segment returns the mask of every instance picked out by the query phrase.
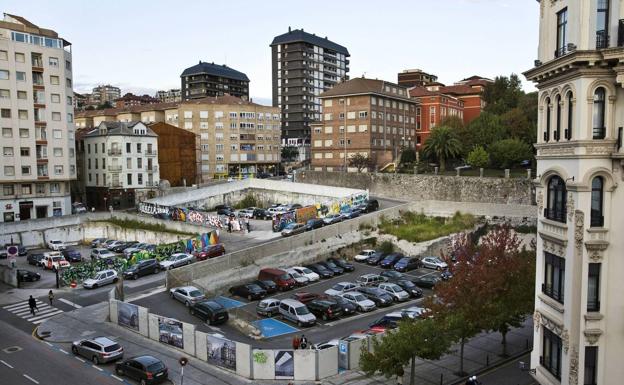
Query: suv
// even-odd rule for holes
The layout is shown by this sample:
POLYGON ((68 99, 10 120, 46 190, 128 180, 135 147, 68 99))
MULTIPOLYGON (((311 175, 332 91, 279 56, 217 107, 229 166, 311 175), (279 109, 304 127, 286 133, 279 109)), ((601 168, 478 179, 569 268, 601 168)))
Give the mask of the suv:
POLYGON ((61 253, 57 251, 58 252, 51 252, 45 253, 43 258, 40 263, 44 269, 48 269, 56 271, 60 268, 63 268, 71 266, 69 262, 65 260, 61 253))
POLYGON ((90 360, 95 364, 104 363, 123 358, 124 350, 120 345, 106 337, 97 337, 92 339, 85 339, 73 342, 71 350, 72 350, 73 354, 82 356, 90 360))
POLYGON ((65 243, 62 241, 52 239, 54 240, 49 240, 47 245, 50 250, 56 251, 60 251, 65 249, 66 247, 65 243))
POLYGON ((164 363, 156 358, 151 356, 144 355, 132 358, 120 363, 117 363, 115 367, 115 371, 117 375, 124 375, 135 380, 139 381, 143 384, 155 384, 167 381, 168 377, 168 370, 164 363))
POLYGON ((279 308, 279 312, 283 318, 295 323, 299 326, 313 326, 316 322, 316 318, 308 309, 304 304, 298 301, 291 299, 285 299, 280 302, 279 308))
POLYGON ((341 306, 337 303, 331 300, 323 299, 315 299, 306 305, 312 314, 323 319, 324 321, 337 318, 342 314, 342 310, 341 306))
POLYGON ((125 271, 123 273, 124 278, 131 278, 135 280, 142 276, 150 274, 157 274, 160 270, 160 268, 157 259, 147 259, 139 262, 131 266, 125 271))
POLYGON ((94 260, 106 260, 110 262, 111 261, 115 258, 116 258, 116 254, 109 250, 105 248, 96 248, 91 250, 91 259, 94 260))
POLYGON ((360 284, 362 286, 376 286, 381 283, 385 281, 384 280, 383 278, 376 274, 365 274, 356 279, 356 283, 360 284))
POLYGON ((194 315, 208 323, 210 325, 225 323, 229 318, 228 313, 222 305, 213 300, 204 300, 204 301, 192 304, 189 310, 191 315, 194 315))
POLYGON ((268 219, 272 219, 272 214, 267 210, 266 209, 256 208, 253 212, 253 218, 257 219, 261 219, 263 220, 268 219))

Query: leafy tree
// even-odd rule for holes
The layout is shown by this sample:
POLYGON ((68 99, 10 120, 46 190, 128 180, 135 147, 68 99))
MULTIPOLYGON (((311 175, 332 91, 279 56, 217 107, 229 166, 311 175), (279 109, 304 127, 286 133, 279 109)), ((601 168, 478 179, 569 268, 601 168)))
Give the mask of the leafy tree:
POLYGON ((530 145, 518 139, 503 139, 505 140, 500 140, 492 144, 489 149, 490 157, 493 165, 502 169, 509 168, 519 163, 523 160, 530 159, 533 154, 530 145))
POLYGON ((495 114, 503 114, 509 110, 517 107, 524 94, 522 90, 520 78, 516 74, 512 74, 508 77, 504 76, 499 76, 495 78, 493 83, 487 85, 484 89, 483 94, 483 98, 486 104, 485 111, 495 114))
POLYGON ((107 101, 103 103, 98 105, 97 108, 97 110, 99 110, 113 108, 113 105, 108 101, 107 101))
POLYGON ((414 149, 410 147, 406 147, 408 148, 404 148, 401 152, 400 159, 400 163, 403 164, 410 164, 416 161, 416 153, 414 149))
POLYGON ((290 146, 286 146, 288 147, 282 147, 281 152, 281 158, 286 161, 290 161, 295 160, 299 153, 298 148, 290 146))
POLYGON ((489 156, 487 152, 481 145, 474 147, 472 151, 468 155, 467 159, 467 163, 472 166, 478 168, 482 168, 486 167, 489 163, 489 156))
POLYGON ((395 249, 393 242, 387 240, 385 241, 384 241, 380 244, 379 251, 386 254, 390 254, 390 253, 394 252, 394 247, 395 249))
POLYGON ((462 145, 458 138, 456 131, 451 128, 443 126, 438 126, 432 130, 424 145, 423 152, 425 157, 438 159, 440 166, 440 170, 443 174, 445 170, 445 164, 447 159, 456 157, 461 153, 462 145))
POLYGON ((537 133, 537 127, 536 123, 531 121, 530 118, 525 111, 524 111, 519 107, 508 111, 501 116, 501 123, 505 128, 511 138, 519 139, 528 144, 531 144, 535 141, 537 133))
POLYGON ((457 116, 450 116, 450 115, 445 117, 440 121, 439 126, 444 126, 452 128, 456 130, 460 130, 464 128, 464 124, 463 119, 457 116))
POLYGON ((363 155, 360 153, 356 153, 350 157, 348 161, 350 167, 354 167, 357 168, 357 172, 359 173, 363 170, 367 168, 372 167, 372 163, 368 155, 363 155))
POLYGON ((489 150, 489 146, 496 141, 508 138, 508 134, 506 129, 503 125, 499 116, 491 113, 483 112, 477 118, 472 121, 463 129, 459 131, 459 135, 463 148, 462 154, 465 156, 475 147, 479 145, 483 146, 487 150, 489 150))
POLYGON ((88 105, 90 106, 85 107, 85 110, 95 110, 95 107, 92 105, 88 105))

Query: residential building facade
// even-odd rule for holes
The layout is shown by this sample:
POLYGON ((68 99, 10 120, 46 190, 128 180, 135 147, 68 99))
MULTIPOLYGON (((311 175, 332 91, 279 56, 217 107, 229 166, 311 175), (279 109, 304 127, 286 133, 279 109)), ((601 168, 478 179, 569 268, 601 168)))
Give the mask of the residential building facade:
POLYGON ((314 170, 340 171, 338 170, 358 171, 356 167, 350 166, 349 159, 359 153, 371 161, 369 171, 381 168, 396 160, 404 148, 415 148, 417 134, 416 117, 418 102, 410 98, 407 89, 396 84, 375 79, 355 78, 339 84, 319 96, 323 104, 323 121, 313 124, 312 137, 312 154, 311 165, 314 170))
POLYGON ((624 150, 622 146, 622 127, 624 123, 624 71, 618 63, 624 58, 623 26, 624 9, 619 1, 541 0, 538 57, 533 68, 525 73, 526 78, 535 82, 539 92, 538 99, 537 177, 534 182, 538 207, 538 223, 533 351, 531 355, 531 367, 539 384, 575 385, 580 384, 620 384, 624 375, 624 368, 621 358, 624 354, 624 334, 621 329, 624 316, 624 284, 622 280, 624 240, 620 235, 624 229, 624 192, 620 184, 624 174, 624 150))
POLYGON ((114 100, 114 108, 124 108, 141 105, 159 103, 160 100, 145 94, 141 96, 131 93, 127 93, 122 97, 114 100))
POLYGON ((306 149, 310 145, 311 123, 322 120, 323 107, 319 98, 321 93, 330 89, 338 83, 348 79, 349 65, 349 53, 347 48, 329 40, 304 31, 303 29, 293 31, 289 26, 289 31, 274 38, 271 44, 272 54, 272 68, 273 106, 280 109, 282 116, 282 145, 300 147, 300 160, 307 160, 310 154, 306 149))
POLYGON ((441 93, 438 86, 430 86, 426 87, 416 87, 409 89, 410 96, 419 102, 416 113, 416 147, 419 151, 424 144, 433 128, 439 125, 441 121, 448 117, 454 116, 463 120, 464 106, 464 102, 453 96, 441 93))
POLYGON ((121 98, 121 92, 120 88, 110 85, 99 85, 101 86, 94 87, 91 94, 89 94, 89 100, 87 104, 90 105, 97 106, 102 104, 109 103, 113 106, 115 100, 121 98))
POLYGON ((164 90, 159 90, 154 97, 158 99, 159 99, 160 102, 180 102, 182 99, 181 94, 181 90, 179 89, 171 89, 166 91, 164 90))
POLYGON ((5 13, 0 25, 0 119, 2 156, 0 160, 0 184, 2 188, 0 199, 0 221, 7 222, 71 214, 70 181, 76 178, 76 170, 74 140, 75 131, 73 106, 71 45, 52 30, 39 27, 22 17, 5 13))
POLYGON ((184 70, 181 76, 181 91, 183 100, 202 99, 200 98, 222 96, 227 94, 245 100, 249 100, 249 79, 246 74, 229 67, 224 64, 221 65, 199 61, 199 64, 195 65, 184 70))
POLYGON ((398 85, 409 88, 414 87, 423 87, 431 83, 437 82, 438 77, 435 75, 427 73, 419 69, 407 69, 409 70, 404 70, 397 75, 398 81, 398 85))
POLYGON ((137 202, 154 197, 156 194, 160 179, 159 172, 157 135, 142 122, 133 121, 131 122, 102 122, 95 128, 86 133, 83 138, 85 148, 84 157, 85 163, 83 167, 85 178, 87 205, 99 209, 122 209, 134 207, 137 202))
POLYGON ((158 158, 160 181, 167 180, 170 186, 189 186, 196 183, 197 165, 197 153, 198 147, 196 143, 196 135, 191 131, 185 130, 164 122, 155 122, 147 125, 151 130, 158 135, 158 158))

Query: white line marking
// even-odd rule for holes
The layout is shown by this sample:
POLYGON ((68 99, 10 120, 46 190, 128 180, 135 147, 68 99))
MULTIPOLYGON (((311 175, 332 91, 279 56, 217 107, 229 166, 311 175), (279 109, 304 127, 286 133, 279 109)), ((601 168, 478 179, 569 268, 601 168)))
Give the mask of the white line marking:
MULTIPOLYGON (((59 309, 47 307, 49 308, 42 308, 40 309, 35 311, 35 314, 44 314, 51 311, 57 310, 59 309)), ((31 314, 30 310, 26 310, 28 311, 23 311, 19 313, 13 313, 16 315, 20 317, 24 318, 25 315, 31 314)))
POLYGON ((57 299, 61 302, 65 303, 73 307, 78 308, 82 308, 82 306, 72 302, 63 298, 62 298, 57 299))
POLYGON ((135 296, 131 296, 127 298, 126 297, 126 302, 131 302, 139 300, 161 292, 163 292, 167 290, 165 286, 160 286, 162 287, 159 287, 154 290, 135 296))
POLYGON ((104 370, 100 368, 95 365, 92 365, 93 368, 97 369, 97 370, 102 372, 104 370))
POLYGON ((1 363, 10 368, 13 369, 13 366, 12 366, 6 362, 2 360, 0 360, 1 363))
POLYGON ((31 381, 36 384, 39 384, 39 382, 26 374, 23 374, 23 376, 31 381))
POLYGON ((74 358, 83 363, 87 362, 86 361, 79 357, 74 357, 74 358))
POLYGON ((123 382, 125 381, 121 378, 113 374, 111 374, 111 378, 112 377, 116 379, 121 382, 123 382))
POLYGON ((51 347, 53 347, 53 344, 49 343, 51 342, 44 341, 45 343, 51 347))
POLYGON ((51 316, 62 313, 64 311, 58 310, 57 311, 53 311, 46 314, 37 316, 27 319, 27 321, 35 323, 34 321, 40 320, 51 317, 51 316))
POLYGON ((3 307, 3 309, 10 310, 8 311, 12 311, 16 309, 29 307, 30 306, 26 303, 27 304, 21 303, 17 304, 15 304, 3 307))
POLYGON ((59 348, 59 352, 60 351, 65 354, 68 355, 70 354, 68 352, 64 350, 59 348))

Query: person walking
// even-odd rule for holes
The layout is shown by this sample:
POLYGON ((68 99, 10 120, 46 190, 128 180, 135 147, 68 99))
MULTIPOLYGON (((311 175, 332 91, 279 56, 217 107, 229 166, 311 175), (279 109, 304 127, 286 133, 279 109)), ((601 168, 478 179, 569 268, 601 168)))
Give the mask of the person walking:
POLYGON ((294 350, 300 349, 299 348, 300 344, 300 340, 298 336, 294 336, 293 338, 292 345, 294 350))
POLYGON ((227 220, 228 229, 228 233, 231 233, 232 231, 232 222, 231 218, 228 217, 227 220))
POLYGON ((54 298, 54 294, 52 290, 50 290, 48 294, 48 297, 49 301, 51 307, 52 305, 52 303, 54 298))
POLYGON ((308 345, 308 341, 306 337, 302 334, 299 345, 301 349, 306 349, 306 348, 308 345))
POLYGON ((251 227, 249 218, 245 218, 245 223, 248 234, 249 233, 251 232, 251 227))
POLYGON ((31 294, 28 302, 31 314, 34 316, 35 314, 35 310, 39 311, 38 310, 36 302, 36 301, 31 294))

